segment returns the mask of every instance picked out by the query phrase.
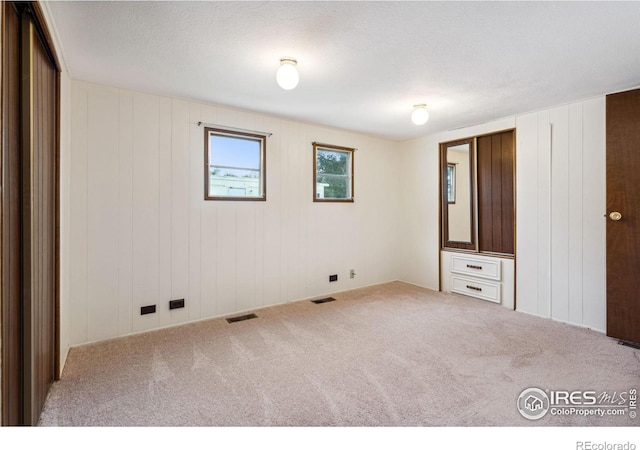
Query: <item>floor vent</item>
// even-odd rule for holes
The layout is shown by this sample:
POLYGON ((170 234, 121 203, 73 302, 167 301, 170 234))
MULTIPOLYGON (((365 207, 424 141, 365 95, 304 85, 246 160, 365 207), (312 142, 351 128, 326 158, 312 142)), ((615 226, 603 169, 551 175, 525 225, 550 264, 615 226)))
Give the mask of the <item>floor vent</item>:
POLYGON ((332 297, 330 297, 326 298, 313 300, 311 300, 311 302, 316 304, 320 304, 328 302, 336 301, 336 299, 332 297))
POLYGON ((640 349, 640 344, 628 341, 623 340, 619 340, 618 343, 619 345, 623 345, 637 349, 640 349))
POLYGON ((228 323, 232 323, 256 318, 258 317, 256 314, 253 313, 229 318, 226 319, 228 323))

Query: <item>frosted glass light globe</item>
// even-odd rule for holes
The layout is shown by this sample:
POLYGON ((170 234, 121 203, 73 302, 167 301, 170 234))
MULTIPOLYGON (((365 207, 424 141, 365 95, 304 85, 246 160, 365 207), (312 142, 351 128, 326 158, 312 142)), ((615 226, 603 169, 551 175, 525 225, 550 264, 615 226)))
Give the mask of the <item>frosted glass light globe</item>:
POLYGON ((277 72, 276 77, 277 82, 280 87, 286 90, 290 90, 294 88, 298 85, 299 81, 299 74, 296 68, 297 61, 293 59, 281 59, 281 65, 277 72))
POLYGON ((411 117, 412 122, 416 125, 423 125, 428 121, 429 117, 429 113, 427 109, 425 104, 420 105, 415 105, 411 117))

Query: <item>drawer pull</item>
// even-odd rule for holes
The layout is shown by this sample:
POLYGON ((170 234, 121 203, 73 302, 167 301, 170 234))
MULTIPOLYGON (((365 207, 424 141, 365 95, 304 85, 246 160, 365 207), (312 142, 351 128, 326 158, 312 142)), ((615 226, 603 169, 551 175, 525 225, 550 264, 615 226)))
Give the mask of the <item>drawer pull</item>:
POLYGON ((482 270, 482 266, 473 265, 469 264, 467 264, 466 267, 471 269, 475 269, 482 270))
POLYGON ((474 286, 470 285, 466 285, 466 288, 480 292, 482 291, 482 288, 481 288, 474 286))

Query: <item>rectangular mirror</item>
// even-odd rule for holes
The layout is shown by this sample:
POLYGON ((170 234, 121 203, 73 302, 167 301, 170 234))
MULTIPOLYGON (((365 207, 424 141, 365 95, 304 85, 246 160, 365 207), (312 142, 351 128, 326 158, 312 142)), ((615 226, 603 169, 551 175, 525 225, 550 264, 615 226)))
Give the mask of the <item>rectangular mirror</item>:
POLYGON ((474 201, 474 139, 466 139, 458 141, 441 144, 441 179, 442 241, 443 247, 475 250, 474 201))

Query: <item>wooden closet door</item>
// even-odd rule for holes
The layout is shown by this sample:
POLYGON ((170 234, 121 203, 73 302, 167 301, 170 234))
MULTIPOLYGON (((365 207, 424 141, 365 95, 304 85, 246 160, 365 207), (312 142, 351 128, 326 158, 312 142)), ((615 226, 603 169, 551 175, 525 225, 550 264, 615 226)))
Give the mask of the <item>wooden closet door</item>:
POLYGON ((607 293, 607 335, 616 338, 640 344, 640 149, 640 89, 606 96, 606 155, 607 225, 606 229, 607 293), (619 213, 620 217, 614 214, 619 213))
POLYGON ((18 425, 22 423, 23 409, 22 358, 22 212, 22 171, 21 146, 20 89, 21 19, 16 9, 9 4, 3 4, 4 26, 3 44, 4 54, 3 64, 2 127, 2 157, 1 161, 3 185, 2 190, 2 246, 2 354, 2 425, 18 425))
POLYGON ((478 137, 477 142, 477 176, 478 214, 478 235, 479 251, 509 255, 515 255, 515 193, 514 189, 515 169, 515 149, 514 130, 504 132, 478 137))
POLYGON ((23 82, 28 83, 23 93, 23 123, 31 125, 23 128, 23 198, 26 203, 23 219, 24 279, 24 296, 25 400, 25 420, 32 424, 37 423, 50 386, 56 376, 56 263, 56 174, 57 132, 56 128, 57 96, 57 73, 44 44, 37 34, 32 18, 23 15, 23 53, 23 82))
POLYGON ((50 386, 57 375, 58 345, 57 324, 58 264, 58 113, 58 68, 45 40, 36 3, 3 3, 5 22, 3 73, 6 81, 3 86, 2 125, 2 169, 7 188, 2 194, 2 272, 3 336, 2 345, 3 395, 3 425, 32 425, 37 423, 50 386))

